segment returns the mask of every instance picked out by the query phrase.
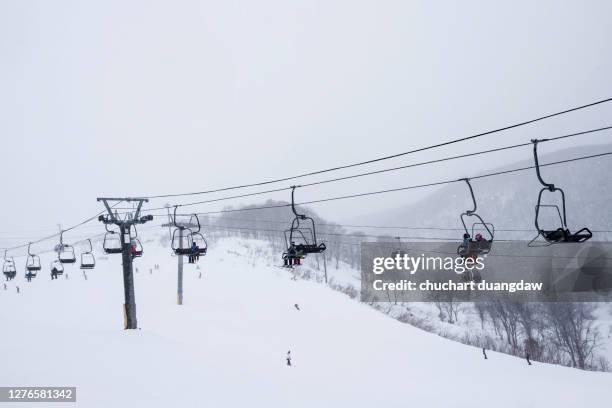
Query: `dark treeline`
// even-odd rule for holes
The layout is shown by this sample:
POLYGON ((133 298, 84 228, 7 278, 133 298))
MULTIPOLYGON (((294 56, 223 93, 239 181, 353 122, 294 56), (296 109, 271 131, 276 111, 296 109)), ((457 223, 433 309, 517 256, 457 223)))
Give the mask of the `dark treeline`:
POLYGON ((597 325, 597 304, 580 302, 571 303, 565 302, 538 303, 532 302, 518 303, 498 301, 473 304, 483 327, 488 323, 493 327, 496 341, 494 347, 510 354, 524 357, 529 356, 531 360, 560 364, 582 369, 609 371, 609 366, 605 358, 597 355, 596 351, 602 345, 603 337, 597 325))

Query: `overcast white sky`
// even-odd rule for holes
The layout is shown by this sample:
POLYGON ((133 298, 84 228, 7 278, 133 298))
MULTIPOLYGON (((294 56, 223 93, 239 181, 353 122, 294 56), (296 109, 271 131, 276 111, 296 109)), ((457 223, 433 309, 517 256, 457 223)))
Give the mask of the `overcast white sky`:
MULTIPOLYGON (((401 1, 42 1, 0 0, 0 174, 3 190, 0 206, 1 246, 53 230, 58 222, 68 226, 102 209, 94 199, 99 195, 131 196, 199 190, 267 179, 363 160, 468 135, 612 96, 611 1, 463 1, 459 2, 401 1)), ((530 156, 529 149, 471 159, 299 191, 298 201, 468 176, 530 156)), ((612 124, 612 104, 513 131, 493 135, 475 142, 366 167, 375 169, 612 124)), ((419 199, 423 193, 408 192, 320 205, 315 209, 330 219, 346 219, 391 208, 419 199)), ((549 149, 612 141, 612 132, 545 146, 549 149)), ((220 209, 222 203, 197 206, 200 211, 220 209)), ((272 194, 269 198, 288 199, 285 194, 272 194)), ((230 204, 262 202, 260 198, 230 204)))

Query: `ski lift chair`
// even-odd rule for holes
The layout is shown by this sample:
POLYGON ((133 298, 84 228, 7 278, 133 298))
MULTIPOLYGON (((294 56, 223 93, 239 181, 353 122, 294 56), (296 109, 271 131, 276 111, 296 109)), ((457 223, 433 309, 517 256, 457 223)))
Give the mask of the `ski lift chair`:
POLYGON ((461 180, 465 181, 469 189, 473 204, 473 209, 465 211, 460 217, 464 230, 464 240, 461 245, 457 248, 457 255, 464 257, 477 257, 488 254, 491 250, 494 237, 494 225, 490 223, 486 223, 481 216, 476 213, 477 205, 473 189, 468 178, 461 180), (481 227, 486 236, 479 240, 473 238, 477 227, 481 227), (472 223, 471 232, 468 229, 466 221, 470 217, 474 217, 477 221, 472 223))
POLYGON ((65 244, 63 241, 63 230, 60 233, 60 241, 57 247, 58 259, 62 264, 72 264, 76 262, 76 257, 73 245, 65 244))
POLYGON ((31 272, 35 276, 37 272, 41 270, 41 265, 39 256, 30 252, 30 248, 31 244, 32 243, 28 244, 28 255, 26 259, 26 268, 27 272, 31 272))
POLYGON ((207 242, 201 232, 201 225, 197 214, 192 214, 187 225, 177 223, 177 205, 174 209, 173 223, 175 227, 172 237, 171 247, 176 255, 194 255, 198 257, 207 253, 207 242), (192 247, 194 243, 197 247, 197 253, 193 252, 192 247))
POLYGON ((180 228, 176 228, 173 232, 172 237, 172 241, 171 245, 172 249, 176 255, 191 255, 191 247, 193 242, 193 238, 191 230, 187 228, 183 228, 183 237, 180 236, 180 228))
POLYGON ((105 225, 106 231, 103 241, 103 249, 106 254, 122 254, 122 243, 121 238, 119 233, 115 231, 109 229, 107 225, 105 225))
POLYGON ((285 231, 285 237, 287 249, 282 255, 285 265, 296 264, 292 261, 296 260, 299 266, 300 260, 304 258, 309 254, 316 254, 324 252, 327 249, 325 243, 317 242, 316 229, 314 219, 303 214, 299 214, 296 210, 294 196, 295 190, 297 186, 292 186, 291 203, 291 207, 295 217, 293 220, 289 229, 285 231), (300 224, 301 221, 306 222, 306 226, 300 224))
POLYGON ((90 238, 89 240, 88 238, 89 250, 82 252, 80 258, 80 269, 85 270, 90 270, 95 268, 95 264, 96 264, 92 246, 90 238))
POLYGON ((16 274, 16 266, 14 260, 14 258, 7 258, 6 256, 7 252, 5 249, 3 268, 3 274, 5 275, 6 279, 7 280, 11 280, 15 278, 16 274))
POLYGON ((535 208, 535 225, 538 235, 529 244, 529 246, 535 246, 535 241, 540 235, 548 244, 569 243, 581 243, 591 239, 593 235, 589 228, 585 227, 573 233, 568 229, 567 224, 565 194, 563 190, 553 184, 545 182, 541 176, 537 148, 539 142, 544 140, 532 139, 536 174, 539 181, 542 185, 535 208), (543 208, 551 208, 555 209, 559 220, 558 228, 554 229, 546 229, 541 227, 539 222, 540 210, 543 208), (553 193, 559 192, 561 199, 561 210, 558 205, 542 204, 542 198, 545 191, 553 193))
POLYGON ((133 258, 140 257, 142 256, 144 251, 141 243, 139 239, 135 237, 131 239, 131 244, 134 249, 131 252, 133 258))
POLYGON ((50 266, 50 270, 53 271, 54 268, 55 270, 57 275, 63 275, 64 271, 64 267, 63 265, 64 263, 59 259, 53 260, 50 266))
POLYGON ((72 264, 76 262, 76 257, 74 249, 75 248, 70 245, 66 244, 62 244, 59 249, 58 258, 59 256, 59 261, 63 264, 72 264))
POLYGON ((192 240, 196 245, 198 249, 196 256, 206 255, 207 251, 207 242, 202 234, 198 232, 194 232, 192 236, 192 240))

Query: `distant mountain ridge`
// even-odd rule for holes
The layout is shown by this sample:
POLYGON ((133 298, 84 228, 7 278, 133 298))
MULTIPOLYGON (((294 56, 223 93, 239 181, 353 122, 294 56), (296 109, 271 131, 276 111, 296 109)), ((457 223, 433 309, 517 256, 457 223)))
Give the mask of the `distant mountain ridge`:
MULTIPOLYGON (((569 163, 543 167, 542 174, 545 181, 553 183, 565 191, 568 227, 573 231, 586 226, 594 230, 612 230, 612 155, 569 163)), ((478 213, 487 222, 491 222, 498 228, 506 229, 517 228, 534 228, 534 211, 540 186, 534 169, 517 173, 473 180, 472 182, 478 205, 478 213)), ((471 207, 471 200, 466 183, 454 183, 444 187, 417 203, 401 207, 391 211, 376 213, 367 216, 367 222, 376 225, 426 227, 461 227, 460 214, 471 207)), ((539 156, 541 164, 612 151, 612 143, 570 148, 539 156)), ((521 160, 509 165, 493 169, 481 169, 477 174, 482 174, 524 167, 533 166, 533 160, 521 160)), ((553 219, 551 210, 545 209, 542 213, 542 220, 549 226, 555 225, 557 221, 553 219)), ((553 194, 544 192, 544 200, 550 204, 557 203, 558 193, 553 194)), ((519 238, 519 234, 505 233, 505 237, 519 238)), ((600 234, 599 238, 610 238, 610 234, 600 234)), ((524 232, 520 238, 527 238, 524 232)))

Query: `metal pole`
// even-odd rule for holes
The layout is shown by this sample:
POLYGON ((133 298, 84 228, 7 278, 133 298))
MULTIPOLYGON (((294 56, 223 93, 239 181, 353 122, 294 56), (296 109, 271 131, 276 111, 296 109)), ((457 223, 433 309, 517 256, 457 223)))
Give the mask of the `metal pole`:
POLYGON ((324 270, 325 274, 325 282, 327 285, 328 281, 327 272, 326 259, 326 255, 324 251, 323 253, 324 270))
MULTIPOLYGON (((183 302, 183 255, 178 255, 178 276, 177 299, 177 304, 182 306, 183 302)), ((179 228, 179 248, 183 250, 183 240, 184 228, 179 228)))
POLYGON ((168 225, 169 237, 170 243, 172 240, 172 220, 170 212, 170 208, 171 207, 167 206, 168 220, 168 225))
POLYGON ((137 329, 136 309, 134 283, 131 248, 131 240, 129 234, 129 230, 121 223, 120 229, 122 244, 122 259, 123 269, 124 291, 125 302, 124 305, 124 329, 137 329))
POLYGON ((151 215, 140 217, 140 213, 143 203, 149 200, 145 198, 108 198, 98 197, 97 201, 102 202, 107 211, 107 216, 101 215, 97 219, 106 225, 113 224, 119 227, 120 238, 121 242, 122 263, 124 287, 124 306, 123 304, 124 326, 125 329, 137 329, 136 307, 133 268, 133 258, 131 249, 132 243, 130 231, 132 225, 143 224, 154 219, 151 215), (125 202, 137 202, 137 207, 134 214, 128 213, 126 219, 120 219, 117 213, 112 210, 109 201, 125 202))

